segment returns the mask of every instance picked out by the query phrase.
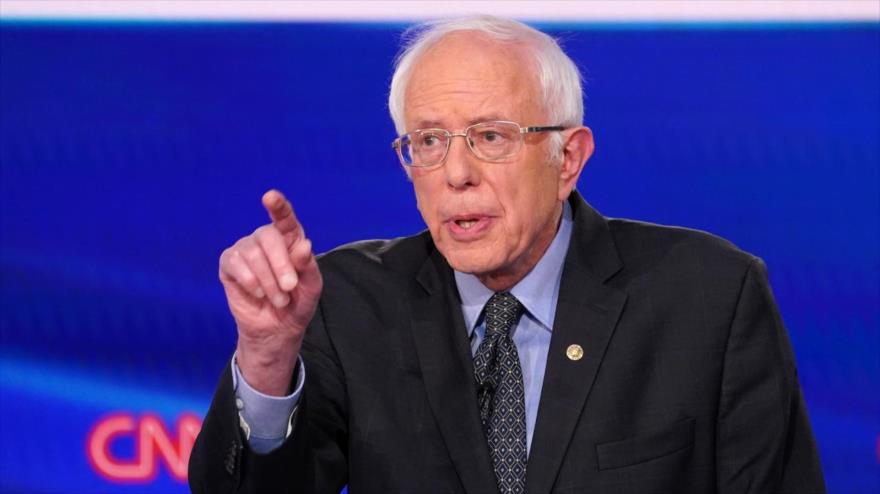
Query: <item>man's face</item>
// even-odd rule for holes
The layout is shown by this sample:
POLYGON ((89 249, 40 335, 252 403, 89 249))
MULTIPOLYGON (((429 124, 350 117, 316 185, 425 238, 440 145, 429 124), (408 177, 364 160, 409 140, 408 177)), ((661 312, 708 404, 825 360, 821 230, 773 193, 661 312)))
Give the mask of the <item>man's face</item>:
MULTIPOLYGON (((485 162, 473 155, 463 138, 453 138, 445 164, 429 169, 413 168, 412 179, 419 209, 437 247, 454 269, 475 274, 489 287, 496 290, 507 289, 528 273, 541 257, 555 235, 562 208, 561 201, 568 196, 572 187, 560 183, 560 168, 550 161, 550 133, 525 134, 525 141, 518 154, 502 162, 485 162)), ((509 120, 524 126, 555 125, 559 123, 546 121, 540 89, 531 64, 514 45, 501 45, 474 33, 454 33, 444 38, 416 61, 405 95, 405 118, 407 131, 423 128, 444 128, 456 133, 475 123, 492 120, 509 120)))

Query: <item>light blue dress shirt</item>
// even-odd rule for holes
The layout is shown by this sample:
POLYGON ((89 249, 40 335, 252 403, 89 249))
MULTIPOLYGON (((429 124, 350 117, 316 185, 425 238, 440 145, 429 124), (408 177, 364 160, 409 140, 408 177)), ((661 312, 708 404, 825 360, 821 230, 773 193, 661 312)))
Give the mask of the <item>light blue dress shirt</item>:
MULTIPOLYGON (((557 303, 563 267, 572 231, 571 208, 566 201, 561 224, 553 241, 535 267, 509 291, 525 308, 525 312, 512 331, 512 338, 518 353, 523 375, 526 414, 527 451, 529 452, 535 426, 557 303)), ((462 302, 462 310, 471 341, 472 355, 476 352, 485 335, 485 327, 482 315, 483 309, 494 292, 486 287, 473 275, 455 271, 455 280, 462 302)))
POLYGON ((263 394, 251 387, 241 375, 234 356, 232 362, 233 385, 236 397, 236 404, 239 411, 240 425, 244 431, 251 449, 258 453, 267 453, 280 446, 289 434, 291 429, 292 419, 301 395, 305 378, 305 367, 300 357, 297 363, 299 370, 293 392, 289 395, 280 397, 263 394))
MULTIPOLYGON (((525 307, 525 312, 512 331, 512 338, 517 350, 522 368, 525 396, 527 439, 527 451, 530 447, 536 421, 564 263, 573 229, 571 207, 565 201, 562 220, 553 241, 537 264, 522 280, 509 290, 525 307)), ((233 357, 233 382, 241 425, 246 434, 251 449, 259 453, 266 453, 281 445, 291 431, 290 424, 301 394, 305 377, 305 367, 300 358, 297 382, 293 394, 281 397, 268 396, 255 390, 243 379, 233 357)), ((494 292, 487 288, 473 275, 455 271, 455 281, 462 301, 461 308, 470 337, 472 353, 476 352, 484 337, 485 327, 482 318, 483 308, 494 292)))

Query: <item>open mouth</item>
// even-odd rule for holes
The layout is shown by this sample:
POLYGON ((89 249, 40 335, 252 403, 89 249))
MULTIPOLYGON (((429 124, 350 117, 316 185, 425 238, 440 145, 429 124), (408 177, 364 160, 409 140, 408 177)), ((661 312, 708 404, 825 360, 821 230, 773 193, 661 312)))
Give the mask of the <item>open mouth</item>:
POLYGON ((481 215, 467 216, 464 215, 448 219, 447 226, 453 237, 461 241, 468 241, 475 240, 485 235, 492 221, 490 216, 481 215))
POLYGON ((455 224, 461 228, 467 230, 471 228, 478 223, 478 219, 459 219, 455 220, 455 224))

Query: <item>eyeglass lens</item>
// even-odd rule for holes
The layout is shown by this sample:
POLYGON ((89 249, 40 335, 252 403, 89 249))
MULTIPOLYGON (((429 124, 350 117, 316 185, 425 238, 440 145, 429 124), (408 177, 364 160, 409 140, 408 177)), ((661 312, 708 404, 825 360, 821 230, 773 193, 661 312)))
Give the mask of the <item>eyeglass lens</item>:
MULTIPOLYGON (((465 136, 469 147, 477 157, 484 160, 495 161, 506 158, 516 153, 522 141, 522 136, 519 125, 508 122, 487 122, 474 125, 468 128, 465 136)), ((419 166, 428 166, 442 162, 445 158, 449 147, 452 134, 442 129, 426 129, 412 132, 403 141, 403 156, 407 163, 419 166)))

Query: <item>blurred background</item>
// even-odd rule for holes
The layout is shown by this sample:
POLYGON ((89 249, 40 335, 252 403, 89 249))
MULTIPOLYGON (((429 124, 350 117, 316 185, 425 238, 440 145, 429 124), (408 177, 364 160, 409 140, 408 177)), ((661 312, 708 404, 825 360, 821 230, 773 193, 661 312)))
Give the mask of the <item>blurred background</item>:
POLYGON ((396 135, 387 113, 387 87, 402 30, 412 22, 441 15, 488 13, 518 18, 556 35, 585 74, 586 124, 594 130, 598 149, 578 188, 602 214, 703 229, 722 236, 764 259, 790 336, 831 493, 880 493, 880 90, 880 5, 877 1, 807 2, 388 2, 70 2, 3 0, 0 4, 0 475, 1 493, 183 493, 190 447, 220 374, 234 349, 235 331, 216 273, 220 251, 267 220, 259 199, 266 189, 277 186, 291 198, 318 251, 358 239, 408 235, 423 229, 410 186, 389 145, 396 135))

